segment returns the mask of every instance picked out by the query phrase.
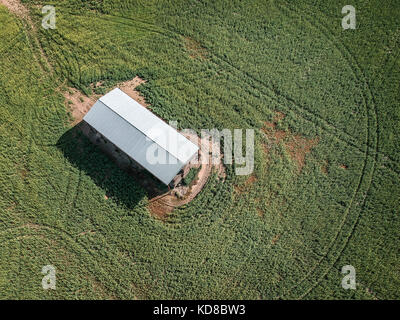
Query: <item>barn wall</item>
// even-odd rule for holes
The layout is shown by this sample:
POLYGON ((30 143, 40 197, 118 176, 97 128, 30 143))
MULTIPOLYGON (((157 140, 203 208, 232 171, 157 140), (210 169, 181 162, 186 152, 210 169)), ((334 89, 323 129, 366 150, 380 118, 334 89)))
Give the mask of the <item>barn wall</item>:
POLYGON ((121 150, 115 145, 102 135, 99 132, 84 121, 82 121, 81 125, 81 129, 85 136, 87 136, 92 143, 99 147, 102 151, 110 156, 117 164, 119 166, 123 169, 127 169, 132 166, 135 169, 144 169, 138 163, 121 150))

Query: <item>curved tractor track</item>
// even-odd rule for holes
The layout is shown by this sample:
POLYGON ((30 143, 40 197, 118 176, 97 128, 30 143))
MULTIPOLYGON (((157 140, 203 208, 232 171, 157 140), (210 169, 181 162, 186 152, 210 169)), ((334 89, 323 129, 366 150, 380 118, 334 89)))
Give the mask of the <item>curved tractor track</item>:
POLYGON ((38 63, 41 69, 46 73, 48 72, 53 73, 53 68, 48 60, 40 43, 37 37, 36 33, 38 32, 36 27, 30 16, 29 9, 22 4, 20 0, 0 0, 0 5, 3 5, 8 8, 9 11, 17 16, 22 26, 22 33, 24 33, 29 46, 31 49, 35 59, 38 63))
POLYGON ((86 260, 83 264, 87 267, 87 271, 96 279, 100 280, 103 278, 107 280, 107 284, 111 286, 118 287, 128 295, 130 295, 131 289, 129 282, 124 286, 114 277, 112 271, 103 269, 97 262, 100 259, 107 259, 108 263, 118 269, 118 272, 122 272, 127 269, 126 263, 130 263, 130 268, 133 268, 133 263, 127 260, 123 261, 115 258, 115 250, 106 244, 105 243, 104 252, 100 253, 96 250, 90 249, 92 243, 95 244, 90 237, 84 237, 84 233, 74 235, 62 229, 42 224, 36 224, 29 223, 22 225, 8 228, 0 231, 0 243, 2 246, 6 243, 12 241, 19 241, 20 239, 39 238, 41 242, 45 242, 46 239, 52 242, 57 241, 70 252, 80 259, 86 260))
POLYGON ((340 227, 331 243, 327 249, 325 254, 310 272, 301 281, 284 293, 284 297, 304 298, 317 286, 334 266, 339 259, 346 247, 359 222, 361 213, 365 206, 366 200, 375 172, 376 164, 379 152, 378 148, 379 142, 378 121, 378 117, 376 105, 373 93, 365 76, 355 57, 351 53, 344 44, 335 38, 334 34, 330 32, 322 23, 316 21, 316 17, 310 17, 306 11, 298 12, 289 8, 289 4, 285 7, 277 5, 282 12, 290 11, 297 15, 298 14, 309 16, 307 20, 314 29, 319 31, 328 41, 332 43, 341 54, 351 69, 356 78, 364 82, 364 88, 368 94, 364 94, 364 104, 367 111, 367 131, 366 135, 367 139, 364 164, 359 180, 358 184, 344 218, 340 227), (351 220, 350 213, 353 206, 354 200, 358 194, 362 193, 363 184, 366 184, 365 188, 364 196, 361 195, 361 209, 353 209, 358 211, 350 224, 351 228, 345 237, 344 243, 336 251, 337 255, 332 260, 325 269, 318 277, 318 268, 323 268, 321 266, 335 246, 340 234, 347 220, 351 220), (307 290, 298 290, 299 286, 308 280, 312 280, 307 290), (370 175, 368 181, 365 181, 368 174, 370 175), (369 163, 371 157, 374 159, 369 163), (368 102, 370 97, 371 103, 368 102), (367 173, 368 169, 371 172, 367 173), (317 276, 317 280, 313 281, 314 280, 317 276))

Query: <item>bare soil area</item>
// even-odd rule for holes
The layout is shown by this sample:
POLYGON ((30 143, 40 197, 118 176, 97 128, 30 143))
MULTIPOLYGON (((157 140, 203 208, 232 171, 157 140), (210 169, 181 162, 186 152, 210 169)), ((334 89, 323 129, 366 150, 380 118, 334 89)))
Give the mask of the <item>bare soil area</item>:
POLYGON ((82 121, 83 118, 90 109, 100 97, 100 95, 95 95, 88 97, 80 91, 74 88, 68 88, 64 95, 69 112, 70 111, 73 118, 73 125, 74 125, 82 121))
POLYGON ((150 106, 146 102, 144 97, 140 95, 140 94, 136 89, 138 86, 146 82, 146 81, 137 76, 133 79, 125 82, 120 83, 118 86, 119 90, 120 89, 128 95, 133 99, 140 103, 142 105, 146 107, 150 106))
MULTIPOLYGON (((71 114, 74 120, 72 124, 74 125, 80 122, 86 114, 95 103, 102 95, 94 94, 89 97, 84 94, 80 91, 74 88, 67 88, 67 90, 63 93, 66 100, 67 107, 71 114)), ((136 76, 134 79, 124 82, 119 83, 117 86, 119 88, 128 95, 135 100, 145 107, 149 106, 145 101, 144 97, 141 96, 138 91, 135 90, 137 86, 138 86, 146 81, 136 76)), ((99 82, 92 85, 92 88, 99 87, 103 83, 99 82)))
MULTIPOLYGON (((288 130, 286 131, 277 129, 276 126, 285 116, 282 112, 276 112, 276 116, 274 117, 273 122, 265 122, 264 127, 262 130, 265 135, 270 143, 278 144, 282 143, 285 149, 296 164, 299 173, 301 172, 305 164, 305 159, 307 154, 318 144, 319 140, 318 138, 308 139, 300 135, 295 135, 288 130)), ((270 146, 265 145, 264 149, 267 154, 270 146)))
MULTIPOLYGON (((206 139, 200 139, 199 137, 186 134, 183 134, 189 139, 193 141, 199 141, 197 144, 200 149, 198 158, 196 162, 189 164, 191 168, 201 168, 194 181, 189 186, 180 185, 171 190, 167 193, 163 195, 150 200, 148 208, 151 213, 158 218, 165 219, 169 213, 173 211, 174 208, 187 204, 193 200, 199 193, 202 190, 213 170, 217 173, 220 179, 225 179, 226 175, 225 168, 223 165, 223 156, 221 151, 219 162, 216 164, 212 163, 211 156, 206 155, 202 150, 206 150, 201 145, 209 144, 213 143, 206 139)), ((218 147, 218 144, 210 145, 208 151, 218 147)))
POLYGON ((10 11, 14 13, 18 16, 28 20, 30 21, 29 12, 27 8, 18 0, 0 0, 0 4, 2 4, 7 7, 10 11))
POLYGON ((193 59, 198 58, 202 59, 206 59, 207 55, 207 50, 201 46, 201 44, 196 41, 195 40, 188 37, 186 37, 185 39, 184 37, 185 47, 188 52, 189 52, 189 56, 193 59))

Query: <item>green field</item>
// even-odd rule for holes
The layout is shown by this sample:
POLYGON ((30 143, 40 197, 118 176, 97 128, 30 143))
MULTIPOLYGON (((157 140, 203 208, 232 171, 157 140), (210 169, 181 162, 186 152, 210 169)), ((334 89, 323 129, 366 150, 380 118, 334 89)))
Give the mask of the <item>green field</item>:
POLYGON ((343 3, 332 0, 170 1, 131 0, 127 1, 24 1, 23 5, 29 9, 30 20, 0 7, 0 299, 400 299, 400 1, 355 0, 351 3, 357 10, 357 29, 343 30, 341 24, 343 3), (215 174, 191 203, 174 211, 165 221, 153 217, 147 209, 148 197, 139 184, 81 136, 78 148, 63 94, 65 87, 74 87, 89 95, 93 94, 90 84, 102 81, 109 87, 138 75, 148 81, 139 87, 155 114, 167 120, 177 120, 179 128, 253 128, 255 132, 255 168, 251 177, 235 175, 235 165, 227 166, 227 178, 223 182, 215 174), (315 142, 299 167, 290 148, 296 138, 315 142), (56 266, 57 290, 42 290, 42 266, 56 266), (341 285, 343 265, 353 265, 356 271, 357 290, 344 290, 341 285), (56 29, 43 30, 41 8, 44 4, 56 6, 56 29), (282 131, 284 137, 278 142, 269 138, 282 131), (275 119, 275 128, 265 128, 275 119), (276 120, 277 111, 284 115, 276 120))

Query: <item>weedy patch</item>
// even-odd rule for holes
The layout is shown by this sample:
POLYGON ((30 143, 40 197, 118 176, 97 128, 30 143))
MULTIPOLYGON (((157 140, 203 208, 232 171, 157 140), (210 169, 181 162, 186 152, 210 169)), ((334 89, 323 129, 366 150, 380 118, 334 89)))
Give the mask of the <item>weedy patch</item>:
POLYGON ((286 117, 282 112, 277 112, 272 122, 265 122, 262 131, 265 135, 268 142, 268 144, 263 144, 264 151, 268 154, 270 150, 271 144, 282 144, 292 160, 295 162, 298 172, 300 173, 305 165, 306 155, 318 144, 319 138, 308 139, 300 135, 295 135, 289 130, 283 130, 277 129, 277 126, 280 121, 286 117))
POLYGON ((63 93, 65 98, 67 110, 69 110, 72 117, 72 124, 75 125, 80 122, 81 122, 83 118, 90 109, 95 103, 100 96, 101 95, 93 95, 90 97, 87 96, 80 91, 74 88, 67 88, 67 90, 63 93))
POLYGON ((190 57, 194 59, 196 58, 205 59, 207 58, 207 50, 203 47, 202 47, 200 43, 190 38, 186 37, 187 38, 184 38, 185 47, 188 52, 190 57))
POLYGON ((240 195, 241 194, 249 190, 249 188, 256 183, 257 179, 257 177, 253 174, 249 176, 244 183, 240 185, 234 186, 235 192, 240 195))

